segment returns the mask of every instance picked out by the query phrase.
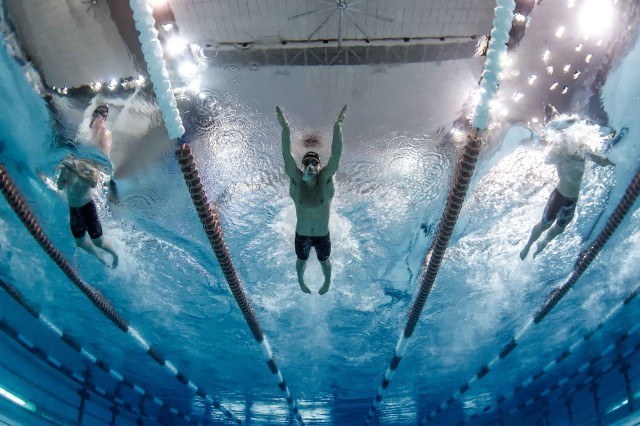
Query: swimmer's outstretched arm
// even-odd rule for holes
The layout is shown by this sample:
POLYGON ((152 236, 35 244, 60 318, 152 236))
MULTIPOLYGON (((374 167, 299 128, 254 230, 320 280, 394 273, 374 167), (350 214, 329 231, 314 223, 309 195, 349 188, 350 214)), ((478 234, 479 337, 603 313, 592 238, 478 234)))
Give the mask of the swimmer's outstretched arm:
POLYGON ((342 133, 342 126, 345 116, 347 108, 345 104, 334 124, 333 131, 333 135, 331 151, 331 155, 324 170, 323 169, 324 174, 327 178, 331 178, 337 171, 342 151, 343 140, 342 133))
POLYGON ((288 175, 290 179, 294 179, 298 170, 295 160, 291 152, 290 126, 287 120, 284 116, 282 109, 276 105, 276 111, 279 122, 282 128, 282 152, 284 160, 286 174, 288 175))
POLYGON ((587 152, 587 157, 593 161, 596 164, 600 166, 615 166, 615 162, 614 164, 608 157, 591 152, 587 152))

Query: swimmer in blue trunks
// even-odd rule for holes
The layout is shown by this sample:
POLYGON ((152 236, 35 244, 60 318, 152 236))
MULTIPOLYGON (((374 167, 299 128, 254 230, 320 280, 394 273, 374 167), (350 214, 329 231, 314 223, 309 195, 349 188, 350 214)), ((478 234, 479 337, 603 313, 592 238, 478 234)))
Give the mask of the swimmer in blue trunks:
POLYGON ((62 162, 62 168, 57 183, 58 189, 66 192, 70 215, 70 227, 77 246, 88 252, 102 262, 113 268, 117 267, 119 259, 111 244, 104 237, 100 221, 98 217, 96 206, 92 194, 93 189, 97 186, 99 179, 99 172, 87 162, 70 156, 62 162), (113 257, 110 265, 106 263, 102 256, 98 253, 97 248, 105 251, 113 257), (85 238, 88 232, 90 241, 85 238))
MULTIPOLYGON (((552 152, 547 156, 546 163, 555 165, 559 179, 559 183, 550 196, 544 211, 542 219, 533 229, 527 243, 520 253, 520 259, 525 260, 533 243, 538 240, 543 232, 549 229, 544 239, 537 244, 537 248, 533 255, 534 258, 545 249, 549 242, 562 233, 573 218, 585 168, 585 162, 587 158, 600 166, 616 165, 606 157, 595 153, 584 146, 582 150, 573 152, 569 150, 552 152)), ((545 132, 552 131, 563 132, 576 123, 577 119, 560 120, 558 111, 551 105, 547 104, 545 108, 545 132)), ((543 138, 543 144, 547 142, 543 138)))
POLYGON ((295 204, 297 219, 295 241, 295 251, 297 256, 296 269, 298 281, 302 291, 306 293, 312 293, 304 281, 304 273, 311 248, 314 247, 324 275, 324 282, 319 291, 320 296, 324 294, 330 289, 332 266, 329 258, 331 251, 331 244, 329 232, 330 205, 335 191, 333 178, 338 168, 342 150, 342 126, 345 116, 347 106, 345 104, 334 124, 331 154, 326 166, 320 167, 320 156, 314 151, 307 152, 302 159, 303 170, 299 169, 291 152, 290 127, 280 107, 276 106, 277 117, 282 129, 282 150, 285 166, 285 171, 290 180, 289 193, 295 204))

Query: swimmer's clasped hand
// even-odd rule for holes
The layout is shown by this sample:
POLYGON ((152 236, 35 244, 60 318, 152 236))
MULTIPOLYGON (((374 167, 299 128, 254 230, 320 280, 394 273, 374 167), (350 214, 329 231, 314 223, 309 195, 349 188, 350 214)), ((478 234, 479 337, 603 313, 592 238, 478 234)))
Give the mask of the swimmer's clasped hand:
POLYGON ((275 108, 277 114, 278 120, 282 128, 286 128, 287 129, 290 127, 288 122, 283 113, 282 109, 281 109, 277 104, 275 108))
POLYGON ((338 118, 337 117, 335 124, 334 122, 334 127, 341 127, 343 123, 345 116, 347 108, 347 105, 344 105, 344 106, 340 112, 338 118))

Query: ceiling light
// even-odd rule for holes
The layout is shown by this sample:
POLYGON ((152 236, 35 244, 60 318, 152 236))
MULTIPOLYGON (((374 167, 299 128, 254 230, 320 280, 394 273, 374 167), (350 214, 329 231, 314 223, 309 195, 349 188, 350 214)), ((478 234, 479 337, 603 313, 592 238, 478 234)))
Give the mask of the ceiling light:
POLYGON ((573 76, 573 78, 574 80, 578 78, 579 77, 581 73, 578 71, 576 71, 573 76))
POLYGON ((592 58, 592 54, 588 54, 585 59, 586 64, 587 63, 591 63, 590 62, 592 58))
POLYGON ((528 79, 528 84, 533 85, 537 78, 537 76, 535 75, 531 75, 528 79))
POLYGON ((582 49, 583 45, 582 44, 578 44, 580 45, 576 46, 575 50, 576 52, 580 52, 582 49))
POLYGON ((561 38, 563 35, 565 31, 565 27, 562 26, 558 28, 555 34, 556 37, 561 38))
POLYGON ((571 65, 570 64, 566 64, 568 65, 565 65, 563 69, 564 73, 567 73, 570 69, 571 65))
POLYGON ((512 100, 517 103, 518 102, 524 97, 524 94, 519 92, 515 92, 512 97, 512 100))
POLYGON ((566 94, 568 91, 568 87, 566 86, 564 86, 563 91, 562 90, 561 94, 566 94))
POLYGON ((110 81, 108 85, 109 90, 113 90, 117 87, 118 83, 117 80, 114 79, 110 81))
POLYGON ((558 86, 558 83, 557 82, 553 84, 550 88, 551 91, 555 90, 558 86))
POLYGON ((172 30, 173 28, 173 24, 171 23, 164 23, 166 24, 162 24, 162 26, 163 30, 167 32, 172 30))
POLYGON ((553 66, 547 66, 546 69, 548 75, 552 75, 554 71, 554 70, 553 66))
POLYGON ((585 0, 583 3, 582 11, 580 15, 580 24, 583 33, 586 39, 592 35, 599 35, 609 28, 614 18, 613 14, 614 10, 612 5, 609 0, 585 0))
POLYGON ((543 54, 542 58, 545 63, 548 62, 550 56, 550 52, 547 48, 543 54))

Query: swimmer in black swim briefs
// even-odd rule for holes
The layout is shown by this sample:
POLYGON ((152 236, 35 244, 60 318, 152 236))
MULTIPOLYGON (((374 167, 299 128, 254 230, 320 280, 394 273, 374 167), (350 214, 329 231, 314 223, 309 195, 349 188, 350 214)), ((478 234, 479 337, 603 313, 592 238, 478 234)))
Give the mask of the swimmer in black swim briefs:
POLYGON ((70 226, 73 236, 78 239, 83 238, 87 231, 92 240, 102 237, 102 229, 100 221, 98 217, 96 206, 93 200, 80 207, 69 207, 70 215, 70 226))
POLYGON ((311 247, 315 247, 317 258, 320 262, 324 262, 330 257, 331 251, 331 243, 329 234, 320 237, 316 236, 301 236, 296 231, 295 240, 295 251, 298 258, 305 261, 308 259, 310 253, 311 247))
POLYGON ((533 257, 541 253, 550 242, 563 232, 574 216, 581 184, 585 170, 585 163, 587 159, 599 166, 610 166, 615 164, 605 156, 594 152, 587 144, 576 140, 575 133, 571 130, 575 125, 581 133, 585 123, 574 117, 563 118, 552 105, 548 104, 544 107, 545 119, 545 133, 541 141, 542 145, 548 147, 548 151, 545 163, 555 165, 558 178, 558 183, 548 200, 541 220, 532 230, 528 241, 520 253, 520 259, 525 260, 533 243, 539 239, 544 231, 548 231, 543 239, 538 242, 533 257), (571 143, 576 149, 570 150, 564 148, 571 143))
POLYGON ((556 187, 550 196, 545 208, 542 219, 549 227, 555 220, 559 227, 565 228, 571 221, 573 219, 577 203, 578 198, 571 198, 563 196, 556 187))

